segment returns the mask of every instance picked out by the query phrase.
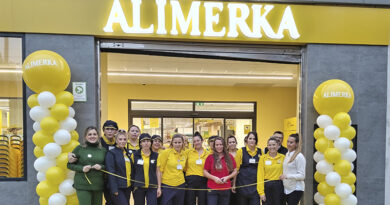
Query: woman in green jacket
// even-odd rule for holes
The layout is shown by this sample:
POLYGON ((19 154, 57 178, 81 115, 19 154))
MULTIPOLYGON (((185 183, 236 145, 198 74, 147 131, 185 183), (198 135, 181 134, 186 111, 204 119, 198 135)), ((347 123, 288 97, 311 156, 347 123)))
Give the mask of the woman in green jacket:
POLYGON ((85 134, 81 144, 72 151, 73 155, 77 160, 73 163, 69 162, 67 166, 71 170, 76 172, 74 179, 74 185, 73 185, 76 190, 77 196, 80 204, 85 205, 102 205, 102 193, 104 185, 104 181, 103 172, 99 171, 104 168, 104 162, 106 151, 101 145, 100 142, 97 127, 90 126, 85 130, 85 134))

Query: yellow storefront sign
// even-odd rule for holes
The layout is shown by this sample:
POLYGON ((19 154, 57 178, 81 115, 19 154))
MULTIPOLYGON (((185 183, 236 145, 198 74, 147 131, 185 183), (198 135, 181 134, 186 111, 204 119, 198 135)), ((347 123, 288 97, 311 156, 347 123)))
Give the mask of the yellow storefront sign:
POLYGON ((382 8, 374 8, 335 6, 303 5, 281 4, 209 1, 149 0, 84 0, 80 1, 68 0, 59 1, 45 0, 34 1, 16 0, 1 0, 0 6, 0 32, 52 33, 91 35, 106 38, 117 38, 140 39, 208 41, 219 42, 257 43, 295 44, 318 43, 388 45, 390 37, 390 9, 382 8))

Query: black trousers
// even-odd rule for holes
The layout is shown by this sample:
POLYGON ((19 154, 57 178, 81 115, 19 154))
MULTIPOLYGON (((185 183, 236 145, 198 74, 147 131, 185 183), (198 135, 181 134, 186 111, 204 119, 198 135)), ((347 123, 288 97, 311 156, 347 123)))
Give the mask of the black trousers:
POLYGON ((261 203, 264 205, 282 205, 283 197, 283 190, 284 192, 283 182, 280 180, 277 180, 273 181, 267 181, 265 184, 265 191, 266 201, 261 203))
POLYGON ((229 204, 230 194, 231 191, 229 190, 212 190, 207 193, 207 205, 225 205, 229 204))
POLYGON ((303 191, 294 191, 291 193, 286 195, 286 200, 288 205, 298 205, 299 202, 303 194, 303 191))
POLYGON ((111 198, 114 205, 129 205, 130 196, 131 188, 119 188, 118 191, 118 196, 111 194, 112 196, 111 198))
POLYGON ((164 184, 162 184, 163 187, 162 190, 161 202, 160 200, 161 205, 184 205, 185 191, 184 189, 174 189, 177 188, 185 188, 185 184, 184 183, 180 185, 175 187, 174 187, 164 184))
MULTIPOLYGON (((198 199, 198 205, 206 205, 207 203, 207 191, 190 190, 186 190, 185 200, 185 204, 188 205, 195 205, 196 203, 196 196, 198 199)), ((187 188, 204 189, 208 188, 207 187, 207 179, 201 176, 195 175, 190 175, 192 176, 187 176, 185 177, 187 186, 187 188)))
POLYGON ((147 188, 135 187, 133 193, 134 201, 134 205, 145 205, 145 198, 147 203, 147 205, 157 205, 157 189, 155 188, 147 188))
POLYGON ((256 194, 252 196, 246 196, 238 194, 239 198, 239 203, 237 204, 244 205, 259 205, 260 203, 260 196, 257 194, 256 194))
POLYGON ((230 199, 229 204, 231 205, 235 205, 240 204, 239 201, 240 203, 239 198, 239 194, 237 193, 233 193, 231 190, 230 193, 230 199))
MULTIPOLYGON (((104 192, 104 198, 106 202, 105 205, 113 205, 112 199, 112 195, 110 191, 107 187, 104 187, 103 194, 104 192)), ((106 182, 105 184, 107 184, 106 182)))

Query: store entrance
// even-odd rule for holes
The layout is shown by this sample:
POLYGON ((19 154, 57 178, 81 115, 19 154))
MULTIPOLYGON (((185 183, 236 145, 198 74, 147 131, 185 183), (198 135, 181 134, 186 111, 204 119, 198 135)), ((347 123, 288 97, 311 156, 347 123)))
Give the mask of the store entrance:
POLYGON ((111 41, 105 40, 100 43, 101 97, 101 116, 102 122, 108 119, 117 121, 120 128, 126 129, 133 124, 138 125, 142 131, 163 136, 165 145, 168 146, 171 136, 176 132, 187 135, 191 144, 191 137, 195 131, 199 131, 206 139, 213 135, 219 135, 225 138, 233 134, 238 140, 238 147, 243 146, 246 134, 251 131, 257 131, 259 136, 259 146, 264 148, 269 137, 277 130, 285 132, 297 132, 299 121, 299 109, 300 47, 287 47, 244 45, 212 44, 165 42, 147 42, 111 41))

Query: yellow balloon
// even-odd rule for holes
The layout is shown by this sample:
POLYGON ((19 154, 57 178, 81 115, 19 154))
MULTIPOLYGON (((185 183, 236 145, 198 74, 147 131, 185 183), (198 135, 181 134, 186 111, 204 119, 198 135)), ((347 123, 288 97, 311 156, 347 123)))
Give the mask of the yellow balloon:
POLYGON ((346 175, 341 177, 341 183, 346 183, 352 185, 356 182, 356 175, 354 173, 350 172, 346 175))
POLYGON ((45 146, 47 144, 54 141, 53 136, 48 133, 42 130, 39 131, 35 133, 34 134, 32 138, 33 143, 37 146, 41 147, 41 148, 45 146))
POLYGON ((319 151, 323 153, 325 152, 325 151, 329 146, 329 140, 326 138, 318 138, 320 139, 316 140, 315 144, 315 148, 319 151))
POLYGON ((50 116, 48 117, 43 118, 41 122, 40 121, 40 125, 42 129, 43 130, 48 133, 53 133, 58 130, 60 126, 58 121, 53 117, 50 116))
POLYGON ((341 152, 336 148, 329 148, 325 150, 324 155, 325 159, 330 163, 335 163, 341 159, 341 152))
POLYGON ((30 108, 32 108, 39 105, 37 97, 38 97, 38 94, 32 94, 34 95, 30 95, 27 100, 27 103, 30 108))
POLYGON ((354 145, 354 144, 350 139, 350 147, 348 148, 352 149, 354 145))
POLYGON ((40 197, 39 200, 39 204, 42 205, 48 205, 48 198, 46 197, 40 197))
POLYGON ((68 106, 67 106, 63 104, 56 104, 52 106, 50 110, 51 116, 52 116, 56 119, 60 121, 65 120, 69 115, 69 110, 68 106))
POLYGON ((70 106, 72 105, 74 101, 74 97, 73 97, 72 93, 71 93, 67 91, 63 91, 59 93, 56 96, 56 103, 60 103, 64 104, 69 107, 70 106))
POLYGON ((339 174, 341 175, 339 176, 344 176, 348 175, 348 174, 351 170, 351 163, 349 161, 345 160, 339 160, 334 166, 334 170, 339 174))
POLYGON ((37 185, 36 190, 37 194, 41 197, 48 197, 53 194, 57 192, 58 192, 58 185, 53 185, 47 182, 49 181, 45 180, 44 180, 37 185))
POLYGON ((322 174, 317 171, 316 171, 314 175, 315 180, 319 183, 324 182, 325 182, 325 179, 326 175, 322 174))
POLYGON ((339 196, 335 194, 331 193, 333 194, 329 194, 325 196, 324 202, 326 202, 323 204, 328 205, 340 205, 341 201, 339 196))
POLYGON ((324 129, 322 128, 317 128, 314 132, 314 137, 317 141, 319 138, 325 137, 324 134, 324 129))
POLYGON ((79 205, 79 202, 76 194, 72 194, 74 195, 67 196, 67 204, 70 205, 79 205))
POLYGON ((350 184, 352 190, 352 194, 355 193, 356 188, 354 184, 350 184))
POLYGON ((318 192, 323 196, 326 196, 328 194, 334 193, 334 187, 333 187, 329 185, 324 181, 324 182, 319 183, 317 187, 318 192))
POLYGON ((79 140, 79 136, 77 132, 78 131, 73 130, 72 132, 71 130, 71 139, 77 141, 79 140))
POLYGON ((34 150, 33 153, 34 151, 34 155, 37 159, 38 158, 42 156, 44 156, 43 149, 41 147, 37 146, 35 146, 34 150))
POLYGON ((23 78, 28 87, 32 90, 37 93, 44 91, 49 91, 53 93, 57 93, 61 91, 66 89, 70 81, 71 73, 68 65, 64 58, 58 54, 52 51, 44 50, 40 50, 32 53, 24 60, 22 68, 23 72, 23 78))
POLYGON ((61 183, 65 178, 65 174, 64 170, 58 167, 50 167, 46 172, 46 180, 49 184, 53 184, 57 185, 61 183))
POLYGON ((323 114, 328 115, 332 117, 336 114, 340 112, 348 112, 352 108, 354 101, 354 94, 352 89, 350 85, 344 81, 336 79, 332 79, 324 82, 317 87, 313 96, 313 103, 316 110, 319 114, 323 114))
POLYGON ((333 119, 333 124, 340 128, 340 130, 345 129, 348 127, 351 121, 351 119, 349 115, 350 114, 348 114, 344 112, 340 112, 336 114, 333 119))
POLYGON ((345 129, 341 130, 341 132, 340 137, 344 137, 350 140, 352 140, 356 135, 356 131, 354 127, 350 126, 349 126, 345 129))
POLYGON ((67 144, 62 146, 62 152, 65 153, 72 152, 74 148, 78 146, 80 143, 78 141, 72 140, 67 144))
POLYGON ((61 153, 56 159, 56 165, 61 168, 65 170, 67 169, 68 158, 68 154, 66 153, 61 153))

